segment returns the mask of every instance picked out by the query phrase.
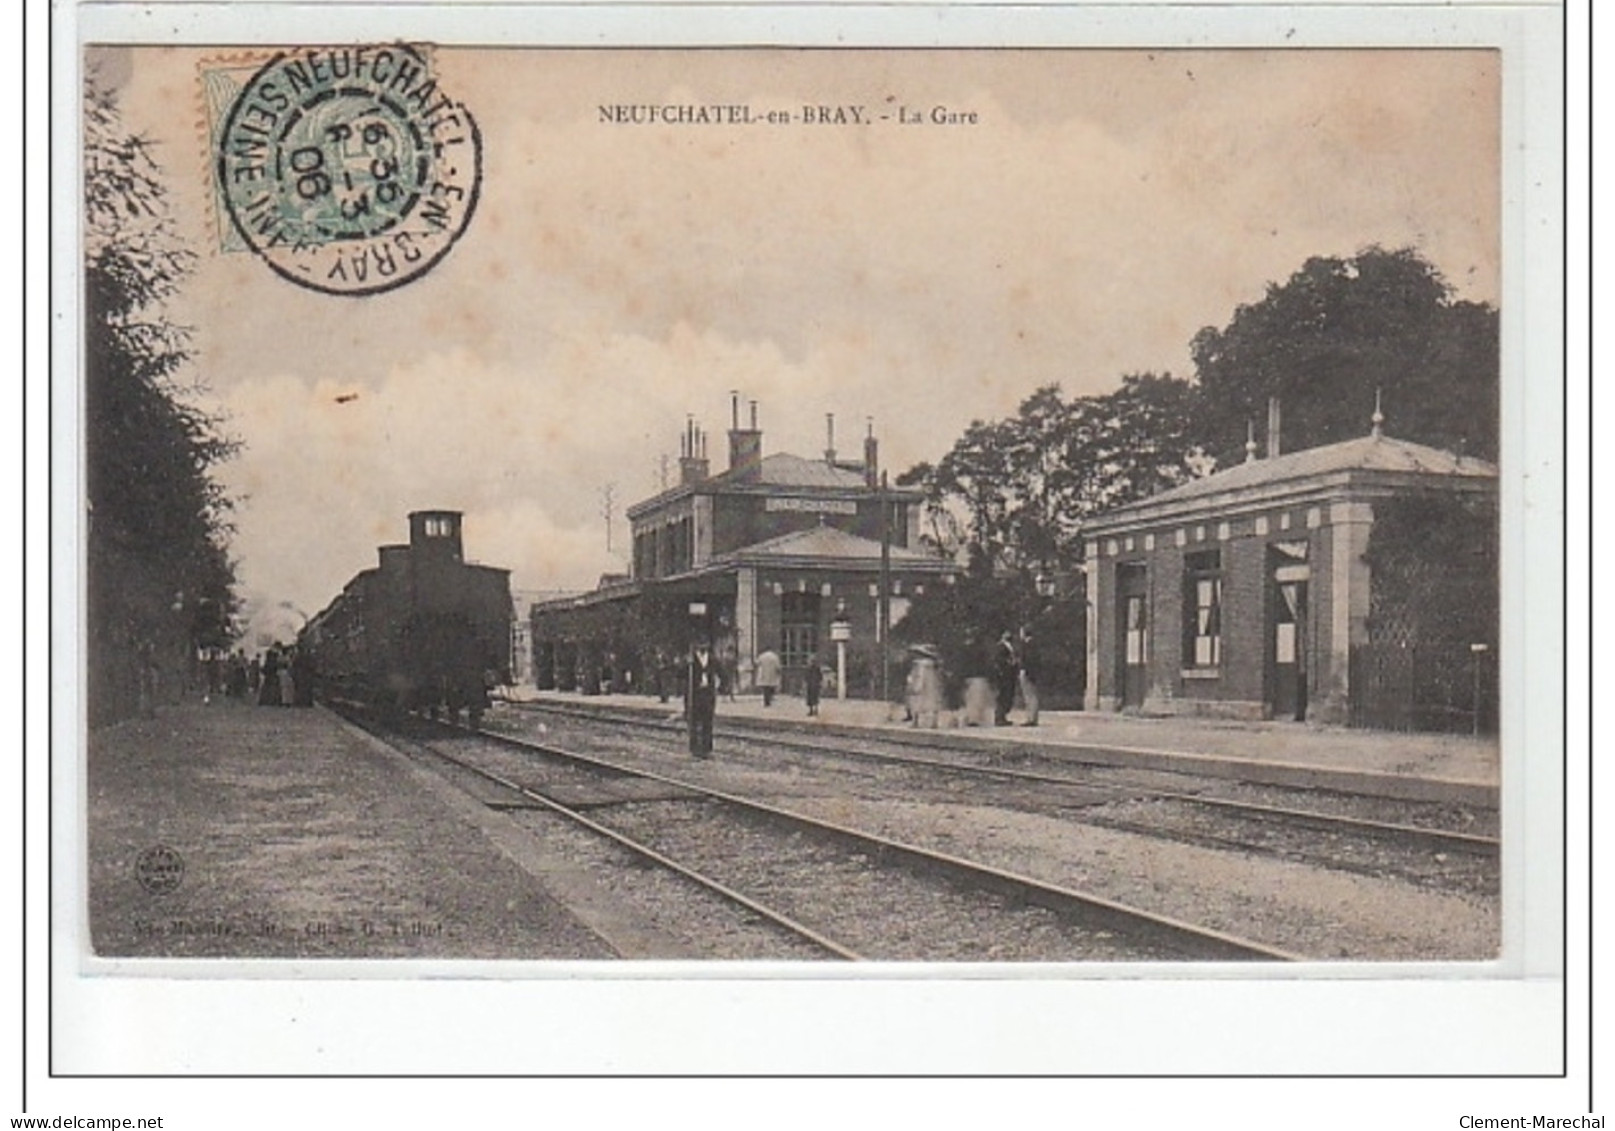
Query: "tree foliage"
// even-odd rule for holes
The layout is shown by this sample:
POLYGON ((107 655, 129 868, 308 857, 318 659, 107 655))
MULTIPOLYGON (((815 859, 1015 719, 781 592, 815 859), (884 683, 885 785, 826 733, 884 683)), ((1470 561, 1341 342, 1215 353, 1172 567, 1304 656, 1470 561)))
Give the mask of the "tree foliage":
POLYGON ((1042 681, 1053 703, 1080 704, 1085 662, 1081 577, 1081 527, 1087 517, 1181 483, 1206 469, 1200 446, 1196 391, 1191 384, 1168 376, 1143 373, 1124 376, 1118 390, 1102 395, 1068 398, 1054 385, 1039 388, 1021 404, 1015 416, 995 422, 975 421, 936 464, 920 464, 899 477, 899 484, 920 486, 925 490, 928 538, 945 552, 965 555, 969 568, 956 585, 932 587, 912 605, 897 634, 900 640, 935 644, 951 681, 985 673, 988 655, 1000 632, 1027 630, 1040 642, 1042 681), (1053 582, 1064 595, 1049 598, 1038 594, 1040 576, 1045 589, 1053 582))
POLYGON ((1005 568, 1029 571, 1068 568, 1080 560, 1080 529, 1085 517, 1183 482, 1201 469, 1195 389, 1173 377, 1145 373, 1125 376, 1116 392, 1066 399, 1057 385, 1040 387, 1021 404, 1015 417, 993 422, 974 421, 939 462, 909 469, 898 483, 919 485, 926 491, 929 537, 946 551, 966 553, 973 574, 983 575, 1005 568))
POLYGON ((1202 328, 1191 347, 1205 409, 1203 421, 1211 451, 1221 464, 1238 461, 1249 421, 1264 428, 1269 397, 1280 397, 1282 450, 1309 448, 1361 436, 1366 433, 1379 389, 1390 435, 1493 460, 1497 456, 1499 359, 1497 311, 1487 305, 1455 300, 1441 273, 1413 250, 1372 247, 1352 258, 1312 257, 1283 284, 1270 284, 1262 301, 1239 307, 1226 328, 1202 328))
POLYGON ((233 567, 227 551, 230 502, 210 471, 235 450, 217 419, 190 403, 202 388, 180 384, 191 360, 187 332, 165 313, 194 261, 172 230, 160 171, 145 140, 124 131, 113 96, 91 82, 86 89, 84 169, 85 211, 84 337, 85 485, 87 501, 91 719, 100 722, 127 716, 149 695, 153 670, 181 675, 194 647, 225 646, 235 605, 233 567))

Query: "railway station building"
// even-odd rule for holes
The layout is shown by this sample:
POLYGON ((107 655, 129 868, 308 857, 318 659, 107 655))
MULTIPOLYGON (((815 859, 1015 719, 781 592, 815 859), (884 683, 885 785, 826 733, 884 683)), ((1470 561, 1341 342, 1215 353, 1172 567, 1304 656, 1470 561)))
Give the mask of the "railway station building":
POLYGON ((1386 436, 1377 411, 1371 433, 1355 440, 1258 459, 1250 442, 1245 462, 1094 518, 1084 528, 1089 607, 1087 709, 1301 720, 1405 729, 1490 729, 1495 726, 1497 622, 1497 468, 1490 463, 1386 436))
POLYGON ((886 485, 878 466, 878 444, 871 429, 859 460, 838 458, 831 419, 826 450, 820 459, 785 453, 764 454, 755 401, 743 428, 738 399, 733 402, 726 468, 712 472, 705 433, 690 421, 683 430, 677 484, 627 509, 632 538, 631 573, 605 576, 594 591, 531 606, 533 665, 537 687, 593 691, 605 682, 649 691, 696 634, 709 635, 742 691, 751 689, 756 656, 770 648, 782 658, 786 690, 798 690, 811 658, 833 673, 838 637, 845 645, 848 694, 862 696, 879 693, 885 637, 925 587, 952 583, 959 570, 953 561, 921 550, 918 534, 922 493, 886 485), (880 616, 884 585, 886 624, 880 616))

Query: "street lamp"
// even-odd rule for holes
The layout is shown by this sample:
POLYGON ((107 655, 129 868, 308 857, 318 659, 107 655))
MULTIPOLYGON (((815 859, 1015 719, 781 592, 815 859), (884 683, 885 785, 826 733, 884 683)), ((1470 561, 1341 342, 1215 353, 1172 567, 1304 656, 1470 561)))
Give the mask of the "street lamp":
POLYGON ((1487 643, 1475 642, 1469 646, 1473 658, 1472 715, 1472 734, 1479 736, 1481 724, 1481 711, 1480 707, 1482 682, 1481 675, 1483 657, 1489 650, 1487 643))
POLYGON ((831 621, 830 630, 831 640, 835 643, 837 654, 837 698, 843 701, 846 697, 846 648, 851 636, 851 623, 845 612, 845 599, 838 601, 836 617, 831 621))

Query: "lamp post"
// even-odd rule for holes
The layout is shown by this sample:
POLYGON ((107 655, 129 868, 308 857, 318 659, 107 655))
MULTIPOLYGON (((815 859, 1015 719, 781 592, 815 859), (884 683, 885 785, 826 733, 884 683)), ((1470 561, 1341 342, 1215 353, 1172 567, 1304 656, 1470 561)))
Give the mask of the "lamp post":
POLYGON ((846 651, 847 643, 851 636, 851 623, 846 614, 844 600, 839 600, 837 608, 837 613, 830 626, 831 640, 836 644, 837 660, 837 699, 843 701, 846 697, 846 651))
POLYGON ((1481 728, 1481 694, 1482 684, 1481 671, 1484 655, 1489 651, 1489 646, 1481 642, 1470 643, 1470 651, 1472 655, 1472 734, 1478 736, 1481 728))

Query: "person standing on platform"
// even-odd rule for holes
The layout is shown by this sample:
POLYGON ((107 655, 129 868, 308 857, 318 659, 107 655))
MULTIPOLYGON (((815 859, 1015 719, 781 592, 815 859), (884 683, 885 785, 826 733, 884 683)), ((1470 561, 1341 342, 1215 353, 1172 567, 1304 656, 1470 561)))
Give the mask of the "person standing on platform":
POLYGON ((312 656, 306 647, 299 645, 293 653, 289 668, 294 688, 294 704, 299 707, 312 707, 314 700, 314 665, 312 656))
POLYGON ((659 647, 654 652, 654 664, 657 695, 660 703, 665 704, 669 702, 670 696, 670 685, 674 677, 670 663, 665 650, 659 647))
POLYGON ((719 662, 707 640, 697 641, 689 663, 688 690, 689 747, 693 757, 705 759, 711 757, 716 702, 722 685, 719 662))
POLYGON ((1036 727, 1039 721, 1040 701, 1037 684, 1040 673, 1040 661, 1037 642, 1029 630, 1022 628, 1021 633, 1019 655, 1019 687, 1026 715, 1023 726, 1036 727))
POLYGON ((816 652, 809 654, 805 674, 805 697, 808 715, 817 717, 823 681, 823 672, 816 652))
POLYGON ((991 670, 996 694, 994 726, 1009 726, 1009 714, 1013 706, 1018 685, 1019 665, 1012 634, 1006 630, 1001 636, 994 652, 991 670))
POLYGON ((767 649, 756 657, 755 681, 762 694, 764 708, 771 707, 775 695, 779 690, 781 682, 781 661, 779 655, 771 649, 767 649))
POLYGON ((293 673, 294 653, 289 647, 282 659, 278 672, 280 701, 279 705, 288 707, 295 706, 296 698, 296 684, 293 673))
POLYGON ((244 699, 248 693, 249 679, 247 662, 241 650, 237 649, 232 654, 229 666, 229 676, 228 695, 234 699, 244 699))
POLYGON ((921 645, 913 648, 913 658, 907 682, 907 708, 910 726, 936 728, 939 724, 943 700, 942 678, 936 650, 931 645, 921 645))
POLYGON ((739 680, 739 667, 738 650, 733 637, 725 635, 720 645, 719 668, 722 691, 729 701, 735 702, 739 680))

